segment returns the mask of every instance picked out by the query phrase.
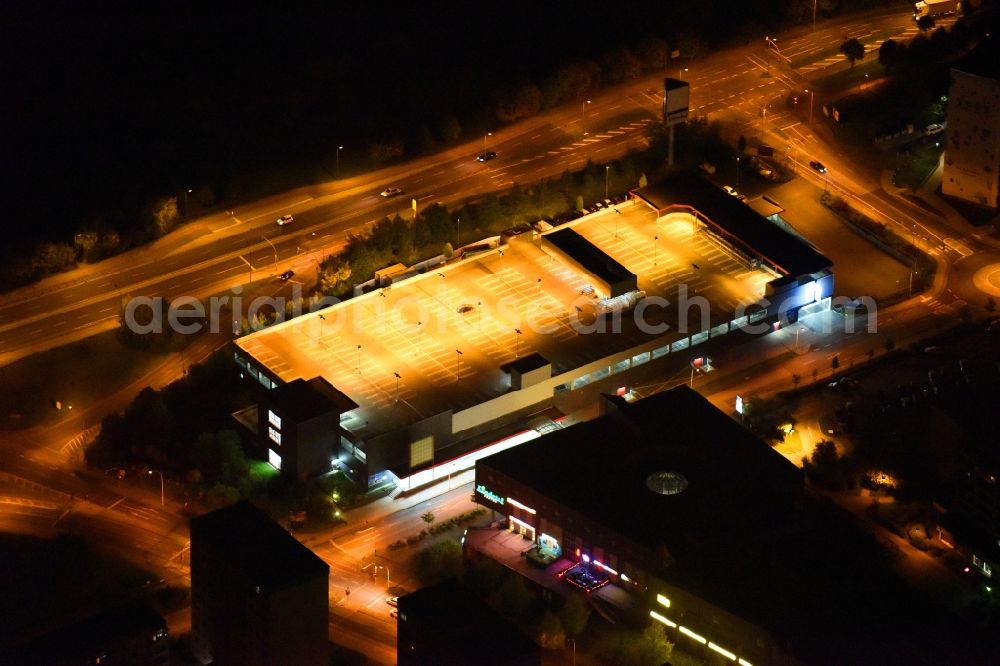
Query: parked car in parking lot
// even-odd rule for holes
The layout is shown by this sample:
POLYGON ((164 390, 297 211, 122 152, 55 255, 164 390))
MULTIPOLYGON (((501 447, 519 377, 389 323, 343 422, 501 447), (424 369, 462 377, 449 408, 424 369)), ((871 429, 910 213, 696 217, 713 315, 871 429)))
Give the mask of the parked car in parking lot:
POLYGON ((282 281, 287 281, 292 278, 295 274, 293 270, 288 270, 284 272, 279 276, 282 281))

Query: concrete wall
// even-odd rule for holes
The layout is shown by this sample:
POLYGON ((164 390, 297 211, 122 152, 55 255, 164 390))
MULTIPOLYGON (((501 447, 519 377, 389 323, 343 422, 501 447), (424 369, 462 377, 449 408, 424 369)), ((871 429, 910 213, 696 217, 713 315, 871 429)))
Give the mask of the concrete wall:
POLYGON ((996 209, 998 202, 998 171, 1000 167, 1000 81, 953 70, 947 114, 946 145, 942 183, 942 193, 996 209))

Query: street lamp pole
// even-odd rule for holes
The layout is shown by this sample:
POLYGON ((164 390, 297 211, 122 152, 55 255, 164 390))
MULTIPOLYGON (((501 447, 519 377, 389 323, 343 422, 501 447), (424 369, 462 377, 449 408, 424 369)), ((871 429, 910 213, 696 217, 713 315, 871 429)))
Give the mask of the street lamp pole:
POLYGON ((338 145, 336 149, 336 156, 335 177, 339 177, 339 152, 343 149, 343 145, 338 145))
POLYGON ((658 239, 658 236, 654 236, 654 265, 655 267, 658 263, 658 255, 657 257, 658 247, 657 243, 658 239))
POLYGON ((738 192, 740 185, 740 161, 741 159, 738 155, 736 158, 737 165, 736 180, 736 188, 738 192))
POLYGON ((457 250, 461 246, 460 239, 460 216, 456 222, 456 245, 455 249, 457 250))
POLYGON ((585 111, 586 105, 591 103, 591 100, 586 100, 582 102, 581 107, 581 120, 585 118, 585 111))
POLYGON ((572 646, 572 666, 576 666, 576 641, 572 638, 568 638, 567 640, 572 646))
POLYGON ((818 0, 813 0, 813 11, 812 28, 814 32, 816 29, 817 1, 818 0))
POLYGON ((681 68, 683 69, 679 69, 678 79, 683 81, 683 73, 689 71, 688 68, 681 68))
POLYGON ((605 170, 606 168, 606 180, 605 195, 605 199, 608 199, 609 195, 609 177, 610 165, 606 165, 605 170))
POLYGON ((484 152, 487 148, 487 141, 488 137, 492 136, 492 132, 488 132, 484 137, 484 142, 483 146, 484 152))
POLYGON ((401 375, 396 372, 393 372, 396 381, 395 390, 395 403, 398 403, 399 399, 399 387, 401 375))
POLYGON ((150 475, 155 474, 159 475, 160 479, 161 491, 161 507, 165 506, 164 482, 164 478, 161 472, 157 470, 148 470, 147 474, 150 475))
POLYGON ((808 92, 810 96, 809 117, 809 124, 812 124, 813 120, 813 113, 814 91, 812 90, 806 89, 805 92, 808 92))
POLYGON ((522 333, 519 329, 515 328, 514 330, 516 335, 515 340, 515 359, 519 358, 519 340, 522 333))

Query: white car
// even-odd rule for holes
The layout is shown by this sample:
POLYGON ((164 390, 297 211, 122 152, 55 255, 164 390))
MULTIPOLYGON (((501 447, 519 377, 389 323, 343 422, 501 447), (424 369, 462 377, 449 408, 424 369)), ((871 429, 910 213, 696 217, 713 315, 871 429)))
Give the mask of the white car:
POLYGON ((944 127, 940 124, 935 123, 927 126, 924 133, 928 136, 940 133, 944 131, 944 127))
POLYGON ((284 226, 291 223, 294 219, 291 214, 286 214, 276 220, 278 226, 284 226))
POLYGON ((739 193, 732 187, 726 184, 723 188, 727 193, 735 197, 739 197, 739 193))
POLYGON ((383 190, 380 194, 381 197, 388 198, 393 197, 402 194, 402 189, 394 187, 390 187, 383 190))
POLYGON ((393 607, 397 607, 398 603, 398 596, 393 596, 386 598, 386 603, 391 606, 393 607))

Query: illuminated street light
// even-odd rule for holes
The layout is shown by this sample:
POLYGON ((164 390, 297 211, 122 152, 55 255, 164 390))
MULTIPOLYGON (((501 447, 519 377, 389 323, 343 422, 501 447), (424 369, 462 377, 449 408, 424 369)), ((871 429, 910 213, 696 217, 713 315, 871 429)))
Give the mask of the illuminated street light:
POLYGON ((339 177, 339 152, 343 149, 343 145, 338 145, 336 149, 336 160, 335 173, 335 177, 339 177))
POLYGON ((523 332, 519 329, 515 328, 514 330, 516 335, 515 340, 515 359, 519 358, 519 339, 523 332))
POLYGON ((492 132, 488 132, 484 137, 483 149, 486 150, 487 146, 487 139, 492 136, 492 132))
POLYGON ((805 92, 809 93, 810 97, 809 116, 809 124, 812 124, 813 118, 814 91, 807 89, 806 88, 805 92))
POLYGON ((159 475, 160 479, 161 491, 161 507, 165 506, 164 483, 164 478, 161 472, 157 470, 148 470, 147 473, 149 475, 155 474, 159 475))
POLYGON ((461 246, 460 239, 460 223, 461 221, 459 216, 456 221, 456 245, 455 249, 457 250, 461 246))
POLYGON ((682 68, 684 69, 679 69, 678 79, 683 81, 683 73, 689 71, 689 69, 687 68, 682 68))
POLYGON ((657 256, 658 248, 657 244, 658 238, 658 236, 654 236, 653 242, 654 246, 654 265, 655 267, 658 263, 658 254, 657 256))
POLYGON ((360 367, 361 363, 361 359, 362 345, 358 344, 357 347, 358 354, 357 371, 359 375, 361 374, 360 367))
POLYGON ((398 372, 393 372, 396 381, 395 392, 395 403, 399 403, 399 388, 401 376, 398 372))
POLYGON ((456 375, 460 376, 460 363, 463 352, 456 349, 456 375))
POLYGON ((606 180, 605 195, 605 199, 608 199, 609 191, 609 177, 610 165, 606 165, 605 170, 606 168, 606 180))
POLYGON ((581 103, 581 119, 585 118, 585 112, 586 106, 587 104, 591 104, 591 100, 587 100, 581 103))

